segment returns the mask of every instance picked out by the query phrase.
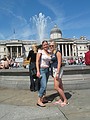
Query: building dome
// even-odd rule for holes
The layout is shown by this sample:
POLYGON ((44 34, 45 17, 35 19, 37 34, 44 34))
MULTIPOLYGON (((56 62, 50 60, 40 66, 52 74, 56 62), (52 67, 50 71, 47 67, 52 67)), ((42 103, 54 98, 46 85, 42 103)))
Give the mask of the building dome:
POLYGON ((62 34, 61 30, 56 26, 58 25, 54 25, 54 26, 53 30, 52 28, 50 34, 57 33, 62 34))
POLYGON ((62 34, 61 30, 56 26, 58 25, 54 25, 54 26, 53 30, 52 28, 50 34, 50 38, 54 39, 59 38, 61 38, 62 34))

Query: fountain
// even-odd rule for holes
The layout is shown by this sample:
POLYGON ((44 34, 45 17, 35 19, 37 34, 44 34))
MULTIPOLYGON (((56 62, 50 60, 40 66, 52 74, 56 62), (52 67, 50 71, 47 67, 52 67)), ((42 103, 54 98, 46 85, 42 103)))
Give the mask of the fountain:
POLYGON ((50 20, 50 17, 49 16, 45 17, 45 15, 41 13, 40 12, 38 16, 36 15, 32 17, 33 23, 35 23, 35 24, 37 31, 38 37, 37 35, 38 41, 41 45, 42 42, 45 38, 45 32, 47 24, 47 20, 50 20))

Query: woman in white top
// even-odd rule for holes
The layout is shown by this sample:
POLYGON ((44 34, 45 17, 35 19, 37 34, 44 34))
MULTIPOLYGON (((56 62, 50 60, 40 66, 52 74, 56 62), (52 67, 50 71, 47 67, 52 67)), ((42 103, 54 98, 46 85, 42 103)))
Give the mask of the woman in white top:
POLYGON ((51 57, 48 51, 49 47, 48 42, 47 41, 43 41, 42 44, 42 50, 39 50, 37 54, 36 63, 37 73, 37 77, 41 78, 40 79, 40 88, 38 92, 38 98, 39 96, 37 103, 37 105, 41 107, 45 107, 46 106, 43 102, 43 97, 45 93, 47 85, 47 83, 49 76, 49 63, 51 59, 51 57))

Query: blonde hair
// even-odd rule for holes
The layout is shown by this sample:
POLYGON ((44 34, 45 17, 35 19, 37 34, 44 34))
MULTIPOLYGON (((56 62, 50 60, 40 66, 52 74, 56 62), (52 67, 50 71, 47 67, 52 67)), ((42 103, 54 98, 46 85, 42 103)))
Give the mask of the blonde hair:
POLYGON ((52 43, 54 43, 52 44, 56 47, 54 48, 57 48, 57 43, 53 40, 52 39, 49 41, 49 46, 51 42, 52 43))
POLYGON ((52 44, 54 45, 54 49, 53 53, 56 53, 57 49, 57 44, 54 40, 50 40, 49 43, 49 45, 52 44))
POLYGON ((37 44, 32 44, 32 50, 35 52, 33 53, 37 53, 37 44))

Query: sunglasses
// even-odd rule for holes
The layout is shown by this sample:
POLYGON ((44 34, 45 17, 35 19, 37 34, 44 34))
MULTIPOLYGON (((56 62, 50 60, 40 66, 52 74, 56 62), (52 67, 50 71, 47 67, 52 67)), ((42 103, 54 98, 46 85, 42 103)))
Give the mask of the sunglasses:
POLYGON ((49 47, 54 47, 54 45, 49 45, 49 47))

